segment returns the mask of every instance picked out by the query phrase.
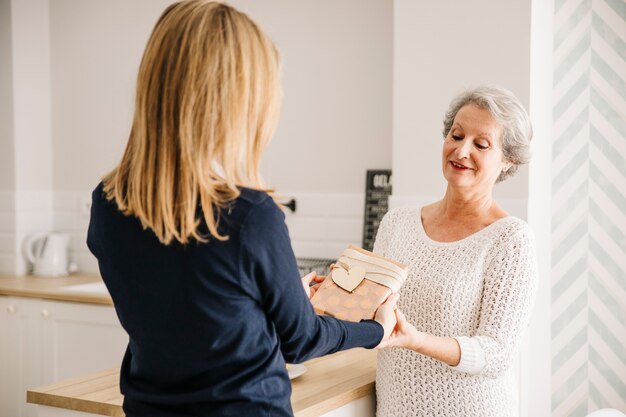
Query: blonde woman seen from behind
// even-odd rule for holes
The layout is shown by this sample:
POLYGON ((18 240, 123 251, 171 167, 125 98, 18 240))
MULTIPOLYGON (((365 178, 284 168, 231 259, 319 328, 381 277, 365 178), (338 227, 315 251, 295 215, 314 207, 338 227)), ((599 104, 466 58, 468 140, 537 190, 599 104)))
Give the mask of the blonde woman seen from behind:
POLYGON ((448 186, 441 200, 421 208, 398 208, 387 213, 378 231, 374 251, 409 265, 409 275, 400 292, 397 327, 389 340, 382 344, 388 348, 378 352, 377 383, 377 417, 442 416, 476 416, 505 417, 517 415, 517 390, 512 368, 522 333, 528 323, 537 286, 535 251, 531 232, 526 222, 507 214, 492 196, 494 184, 511 176, 519 165, 529 161, 529 144, 532 134, 528 115, 515 96, 502 88, 485 86, 463 93, 452 102, 444 120, 442 156, 442 170, 448 186))
POLYGON ((197 0, 173 4, 160 17, 150 37, 139 70, 133 124, 122 160, 94 190, 87 246, 98 259, 100 273, 112 297, 120 321, 130 339, 121 367, 120 388, 124 396, 124 410, 126 417, 227 416, 291 416, 291 386, 284 361, 296 362, 354 347, 375 348, 397 324, 394 312, 395 298, 391 298, 377 312, 375 319, 354 323, 316 315, 303 289, 282 211, 261 182, 258 172, 261 155, 277 124, 280 98, 278 52, 263 32, 248 16, 222 3, 197 0))

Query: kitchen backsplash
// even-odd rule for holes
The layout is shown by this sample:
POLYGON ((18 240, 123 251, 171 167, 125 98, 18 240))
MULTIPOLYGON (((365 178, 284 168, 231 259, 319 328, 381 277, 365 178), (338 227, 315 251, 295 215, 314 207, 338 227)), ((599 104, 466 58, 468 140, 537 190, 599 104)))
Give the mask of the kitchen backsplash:
POLYGON ((290 233, 295 254, 300 257, 337 258, 348 244, 361 245, 364 209, 364 194, 332 194, 294 193, 287 197, 296 199, 297 209, 295 213, 287 212, 286 220, 290 233))
MULTIPOLYGON (((71 237, 70 254, 71 261, 76 263, 80 272, 97 273, 98 269, 96 260, 89 251, 86 244, 86 234, 89 222, 91 195, 91 191, 57 191, 51 197, 49 193, 21 195, 16 198, 13 192, 0 191, 0 273, 25 273, 25 266, 21 249, 21 242, 26 235, 38 231, 54 230, 69 233, 71 237), (19 198, 22 209, 16 220, 16 202, 19 198)), ((286 210, 286 222, 288 226, 294 251, 297 257, 316 258, 335 258, 350 244, 361 245, 364 202, 364 193, 327 194, 319 193, 281 193, 280 200, 286 202, 294 197, 297 207, 296 213, 286 210)), ((435 200, 432 198, 392 198, 390 202, 392 206, 411 205, 422 205, 435 200)), ((520 201, 505 201, 505 207, 513 214, 525 219, 525 204, 520 201)))
POLYGON ((24 260, 22 243, 26 236, 37 232, 51 230, 53 226, 53 193, 49 191, 23 191, 17 192, 6 190, 0 190, 0 273, 5 273, 21 275, 27 273, 27 267, 24 260))
POLYGON ((15 226, 15 200, 13 192, 5 191, 0 191, 0 272, 7 272, 15 270, 16 251, 15 226))
MULTIPOLYGON (((294 214, 287 209, 286 218, 295 254, 300 257, 336 258, 348 244, 361 244, 364 203, 364 194, 340 194, 286 193, 280 198, 283 202, 295 197, 298 208, 294 214)), ((54 193, 54 230, 70 233, 72 238, 71 247, 71 259, 77 263, 80 272, 98 272, 97 262, 86 246, 86 233, 89 221, 90 191, 65 191, 54 193)))
MULTIPOLYGON (((53 230, 69 233, 71 237, 70 252, 70 260, 76 263, 80 272, 97 273, 98 268, 96 260, 89 251, 86 244, 86 234, 89 221, 91 197, 91 191, 58 191, 54 193, 22 194, 17 198, 13 192, 0 191, 0 273, 21 274, 26 272, 21 246, 24 237, 32 232, 53 230), (22 210, 16 210, 17 199, 22 210), (16 212, 20 213, 16 220, 16 212)), ((350 244, 361 245, 364 204, 364 193, 327 193, 281 193, 279 200, 286 202, 294 197, 297 207, 296 213, 286 210, 286 219, 296 256, 302 258, 335 258, 350 244)), ((390 202, 391 206, 414 205, 420 206, 436 199, 432 198, 392 198, 390 202)), ((521 201, 503 201, 505 207, 514 215, 525 218, 525 204, 521 201)))
POLYGON ((91 191, 57 191, 54 196, 54 230, 69 233, 71 237, 70 252, 70 259, 77 264, 78 271, 82 272, 97 273, 98 269, 97 261, 89 251, 86 244, 86 238, 89 221, 91 198, 91 191))

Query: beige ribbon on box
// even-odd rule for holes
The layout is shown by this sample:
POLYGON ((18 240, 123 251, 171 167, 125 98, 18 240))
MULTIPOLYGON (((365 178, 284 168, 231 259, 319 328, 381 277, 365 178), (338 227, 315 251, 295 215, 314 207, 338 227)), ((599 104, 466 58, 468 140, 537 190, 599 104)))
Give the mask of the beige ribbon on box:
POLYGON ((372 281, 390 288, 394 293, 399 291, 400 287, 407 277, 407 270, 399 267, 391 262, 376 257, 372 257, 352 249, 347 249, 339 259, 332 270, 331 277, 334 283, 348 292, 352 292, 365 279, 372 281))

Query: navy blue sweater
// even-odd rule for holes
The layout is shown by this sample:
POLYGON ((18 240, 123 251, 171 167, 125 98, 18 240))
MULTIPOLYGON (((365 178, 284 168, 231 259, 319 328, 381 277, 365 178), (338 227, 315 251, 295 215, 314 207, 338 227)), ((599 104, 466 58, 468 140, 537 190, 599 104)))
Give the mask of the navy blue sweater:
MULTIPOLYGON (((129 335, 129 344, 122 363, 120 384, 127 416, 238 416, 291 416, 291 387, 284 361, 296 363, 315 357, 355 347, 375 347, 383 336, 382 326, 373 320, 353 323, 316 315, 303 290, 282 211, 266 193, 247 189, 241 189, 241 196, 220 213, 219 231, 230 236, 224 243, 210 237, 208 243, 198 243, 162 245, 151 230, 144 230, 137 218, 121 214, 114 202, 106 201, 101 184, 94 190, 87 244, 97 259, 102 277, 112 297, 120 322, 129 335)), ((209 234, 204 224, 200 229, 209 234)))

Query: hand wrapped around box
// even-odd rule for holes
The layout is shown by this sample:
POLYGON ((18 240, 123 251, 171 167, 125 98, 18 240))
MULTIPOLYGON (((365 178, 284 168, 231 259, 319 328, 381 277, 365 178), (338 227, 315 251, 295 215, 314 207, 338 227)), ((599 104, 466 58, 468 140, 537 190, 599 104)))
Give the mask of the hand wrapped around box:
POLYGON ((373 319, 378 308, 392 293, 398 292, 407 276, 408 270, 406 266, 400 263, 365 250, 352 245, 342 253, 324 281, 311 299, 314 308, 317 313, 331 316, 340 319, 358 322, 363 319, 373 319))

